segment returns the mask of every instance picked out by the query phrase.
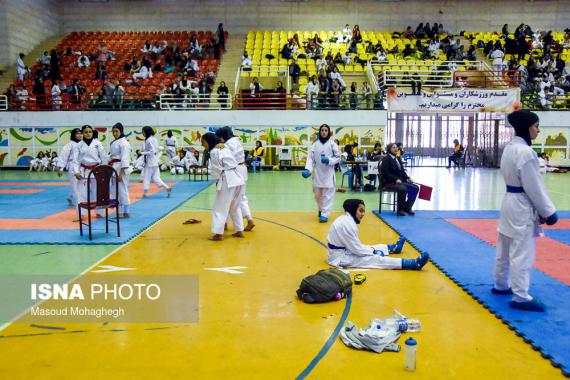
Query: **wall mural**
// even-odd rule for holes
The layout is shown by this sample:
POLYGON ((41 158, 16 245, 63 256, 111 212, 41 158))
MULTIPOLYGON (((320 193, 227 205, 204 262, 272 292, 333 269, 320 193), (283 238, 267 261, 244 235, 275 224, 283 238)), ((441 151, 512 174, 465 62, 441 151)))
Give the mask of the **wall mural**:
MULTIPOLYGON (((246 151, 250 151, 254 148, 256 141, 260 141, 266 149, 264 160, 265 165, 279 165, 279 152, 285 148, 291 148, 291 165, 304 166, 307 158, 309 145, 317 138, 318 126, 311 126, 301 125, 293 127, 234 127, 234 134, 240 138, 246 151)), ((49 128, 30 127, 26 128, 0 128, 0 166, 29 166, 30 161, 41 151, 45 153, 59 152, 64 145, 69 141, 72 128, 49 128)), ((358 142, 361 154, 364 150, 371 150, 376 142, 380 142, 384 147, 384 128, 372 127, 332 127, 334 139, 339 139, 341 151, 345 145, 358 142)), ((213 132, 221 126, 208 126, 206 127, 184 127, 162 128, 156 129, 156 135, 162 147, 168 130, 172 131, 181 147, 202 151, 201 142, 201 136, 208 132, 213 132)), ((132 146, 134 159, 136 153, 141 147, 144 140, 140 127, 125 127, 125 136, 132 146)), ((109 143, 113 139, 110 127, 95 127, 99 134, 99 138, 108 153, 109 143)))

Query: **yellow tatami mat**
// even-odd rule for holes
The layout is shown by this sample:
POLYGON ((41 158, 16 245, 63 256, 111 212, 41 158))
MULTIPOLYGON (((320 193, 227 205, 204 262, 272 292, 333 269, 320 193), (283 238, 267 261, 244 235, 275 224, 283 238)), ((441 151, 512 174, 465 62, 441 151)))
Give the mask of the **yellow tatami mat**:
MULTIPOLYGON (((110 324, 58 325, 67 328, 44 335, 34 335, 45 331, 18 322, 0 332, 0 379, 80 379, 155 379, 170 378, 193 379, 242 379, 295 378, 305 369, 321 349, 339 322, 347 300, 310 306, 297 300, 295 292, 302 278, 326 267, 326 251, 315 239, 325 243, 329 224, 319 224, 315 213, 256 213, 256 228, 242 239, 230 237, 230 231, 223 242, 210 242, 210 214, 206 212, 175 212, 99 264, 135 268, 134 274, 199 275, 200 313, 198 322, 186 324, 110 324), (240 266, 241 275, 204 269, 240 266), (203 220, 201 224, 181 225, 188 217, 203 220)), ((311 372, 309 378, 375 378, 391 379, 414 376, 419 379, 548 379, 562 377, 559 371, 432 266, 428 264, 422 271, 366 270, 367 282, 354 287, 352 305, 348 319, 360 326, 367 325, 372 317, 388 317, 394 309, 421 320, 423 331, 413 335, 418 341, 418 367, 415 374, 404 372, 404 352, 379 354, 349 349, 338 339, 311 372)), ((397 235, 371 214, 367 215, 360 227, 361 240, 369 243, 394 242, 397 235)), ((418 254, 406 244, 403 257, 412 258, 418 254)))

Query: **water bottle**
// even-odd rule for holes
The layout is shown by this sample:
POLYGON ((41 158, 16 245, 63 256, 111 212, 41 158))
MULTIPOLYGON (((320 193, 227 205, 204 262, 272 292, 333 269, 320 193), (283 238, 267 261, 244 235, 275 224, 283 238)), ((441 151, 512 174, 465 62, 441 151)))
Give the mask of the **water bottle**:
POLYGON ((373 319, 372 322, 376 327, 377 330, 395 330, 401 332, 418 332, 421 330, 421 326, 420 321, 416 319, 402 318, 387 318, 385 319, 373 319))
POLYGON ((415 339, 411 337, 405 341, 405 370, 410 371, 415 371, 416 367, 416 361, 417 343, 415 339))

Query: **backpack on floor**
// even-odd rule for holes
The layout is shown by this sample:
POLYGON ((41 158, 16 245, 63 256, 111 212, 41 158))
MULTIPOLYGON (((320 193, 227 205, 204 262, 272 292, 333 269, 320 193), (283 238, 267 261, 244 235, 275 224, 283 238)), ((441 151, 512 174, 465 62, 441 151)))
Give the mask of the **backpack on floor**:
POLYGON ((307 303, 319 303, 328 302, 334 300, 338 293, 346 295, 350 294, 352 289, 352 282, 349 275, 338 269, 334 268, 330 269, 322 270, 313 275, 308 276, 303 279, 297 292, 298 298, 307 303))

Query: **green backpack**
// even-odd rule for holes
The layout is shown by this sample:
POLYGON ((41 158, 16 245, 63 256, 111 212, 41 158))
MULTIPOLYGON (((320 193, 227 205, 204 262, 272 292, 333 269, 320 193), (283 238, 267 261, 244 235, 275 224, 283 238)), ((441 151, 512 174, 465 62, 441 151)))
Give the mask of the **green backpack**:
POLYGON ((315 274, 308 276, 303 279, 297 292, 298 298, 307 303, 321 303, 339 299, 351 293, 352 289, 352 282, 349 275, 338 269, 333 268, 331 269, 321 270, 315 274), (341 294, 340 298, 337 298, 339 293, 341 294))

